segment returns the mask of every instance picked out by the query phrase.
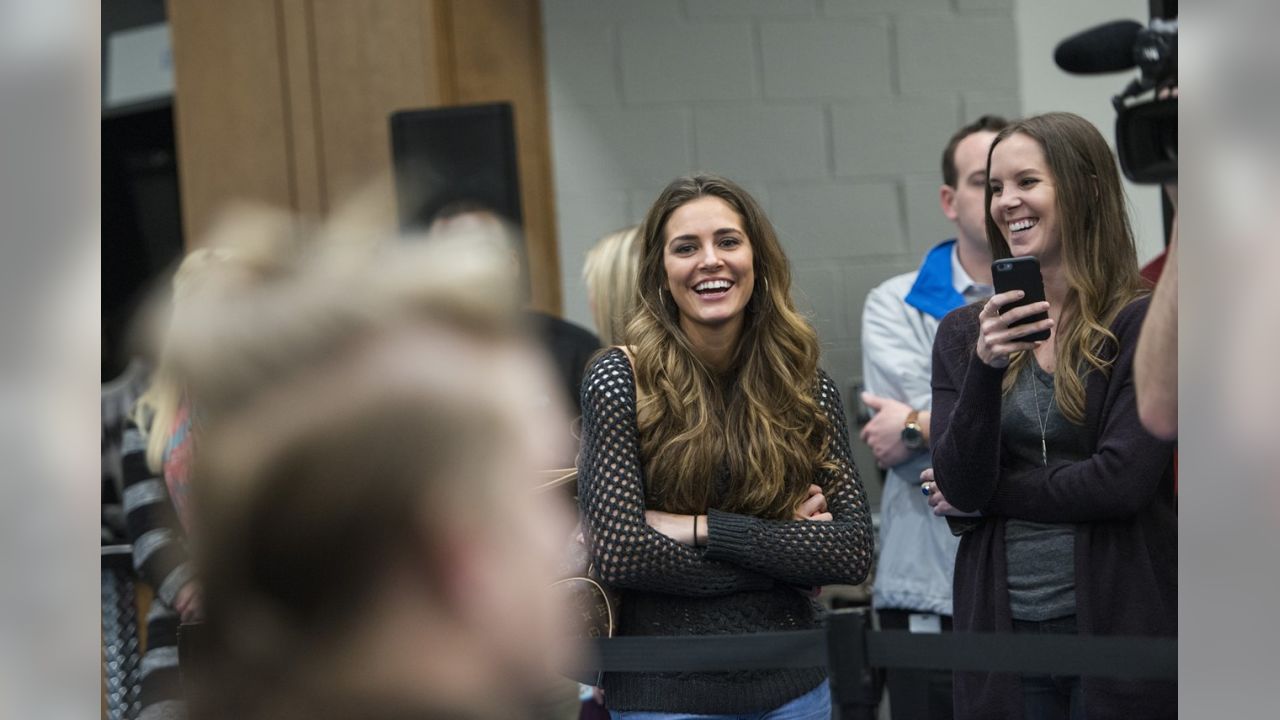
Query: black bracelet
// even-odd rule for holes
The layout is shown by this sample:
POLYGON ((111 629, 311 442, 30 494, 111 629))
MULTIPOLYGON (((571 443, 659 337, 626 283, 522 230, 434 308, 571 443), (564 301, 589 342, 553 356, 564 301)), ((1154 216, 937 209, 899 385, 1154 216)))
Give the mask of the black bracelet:
POLYGON ((698 542, 697 525, 697 520, 698 516, 695 514, 693 517, 693 543, 694 547, 700 547, 698 542))

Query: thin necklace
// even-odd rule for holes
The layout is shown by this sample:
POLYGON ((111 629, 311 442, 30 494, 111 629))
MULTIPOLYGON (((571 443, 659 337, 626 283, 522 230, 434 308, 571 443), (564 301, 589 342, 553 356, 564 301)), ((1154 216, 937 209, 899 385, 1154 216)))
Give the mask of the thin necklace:
POLYGON ((1040 406, 1038 399, 1038 389, 1039 381, 1035 373, 1035 368, 1031 367, 1030 380, 1032 384, 1036 407, 1036 417, 1039 425, 1042 451, 1042 459, 1044 466, 1048 466, 1047 457, 1046 428, 1052 409, 1055 395, 1051 394, 1048 408, 1044 414, 1043 420, 1041 417, 1040 406))

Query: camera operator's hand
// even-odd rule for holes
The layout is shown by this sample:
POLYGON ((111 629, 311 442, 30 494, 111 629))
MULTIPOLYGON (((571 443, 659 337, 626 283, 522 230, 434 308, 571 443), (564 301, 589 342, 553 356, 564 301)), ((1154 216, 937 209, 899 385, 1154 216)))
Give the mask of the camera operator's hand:
POLYGON ((1016 327, 1010 327, 1014 322, 1036 314, 1048 312, 1050 306, 1047 300, 1011 309, 1002 315, 999 310, 1004 306, 1023 298, 1025 294, 1022 290, 1013 290, 995 295, 985 304, 979 315, 980 327, 976 349, 979 357, 984 363, 993 368, 1004 368, 1009 365, 1011 353, 1022 351, 1033 351, 1041 342, 1021 340, 1024 336, 1052 328, 1055 322, 1050 318, 1016 327))

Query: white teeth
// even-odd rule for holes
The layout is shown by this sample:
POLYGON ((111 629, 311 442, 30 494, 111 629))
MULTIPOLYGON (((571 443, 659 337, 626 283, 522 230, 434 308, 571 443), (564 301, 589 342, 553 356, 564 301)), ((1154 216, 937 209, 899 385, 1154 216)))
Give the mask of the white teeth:
POLYGON ((732 285, 728 280, 708 280, 700 283, 695 286, 695 291, 717 290, 722 289, 727 289, 732 285))
POLYGON ((1010 224, 1009 226, 1010 230, 1015 232, 1027 229, 1034 226, 1038 221, 1034 219, 1023 219, 1010 224))

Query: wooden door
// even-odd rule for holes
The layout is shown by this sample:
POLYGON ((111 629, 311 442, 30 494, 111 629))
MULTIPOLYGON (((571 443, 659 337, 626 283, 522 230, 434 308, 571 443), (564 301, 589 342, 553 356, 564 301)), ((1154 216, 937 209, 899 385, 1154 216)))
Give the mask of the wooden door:
POLYGON ((175 108, 184 227, 189 245, 198 245, 220 210, 238 199, 260 201, 314 217, 329 217, 345 200, 370 187, 362 199, 375 207, 372 217, 390 231, 396 225, 387 117, 395 110, 497 101, 512 102, 515 111, 521 193, 534 308, 557 314, 560 300, 542 41, 540 3, 531 0, 168 0, 175 64, 175 108))

